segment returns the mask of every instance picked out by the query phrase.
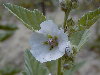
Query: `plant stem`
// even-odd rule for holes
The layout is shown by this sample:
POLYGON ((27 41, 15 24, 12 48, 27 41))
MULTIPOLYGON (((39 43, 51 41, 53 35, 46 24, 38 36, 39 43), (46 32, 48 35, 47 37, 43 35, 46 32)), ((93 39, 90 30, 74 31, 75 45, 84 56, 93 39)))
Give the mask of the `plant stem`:
POLYGON ((63 26, 64 30, 65 33, 66 31, 66 23, 68 18, 69 12, 65 12, 64 22, 63 26))
POLYGON ((61 58, 59 58, 58 61, 58 70, 57 75, 61 75, 61 58))
POLYGON ((45 12, 46 7, 45 4, 45 0, 42 0, 41 6, 42 8, 43 15, 46 15, 46 10, 45 12))

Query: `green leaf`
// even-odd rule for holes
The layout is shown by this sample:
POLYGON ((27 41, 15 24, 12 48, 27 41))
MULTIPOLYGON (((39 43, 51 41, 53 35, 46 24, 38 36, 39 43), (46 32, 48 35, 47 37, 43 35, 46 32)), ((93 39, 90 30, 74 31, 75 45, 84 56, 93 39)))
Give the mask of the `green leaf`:
POLYGON ((44 66, 39 62, 36 60, 35 59, 32 55, 29 50, 26 50, 25 53, 25 57, 24 55, 25 59, 25 70, 24 75, 48 75, 49 73, 46 67, 42 67, 44 66), (25 74, 25 72, 26 72, 26 73, 25 74))
POLYGON ((56 75, 57 73, 56 69, 57 71, 57 60, 54 61, 46 62, 46 65, 49 71, 52 75, 56 75))
POLYGON ((90 30, 88 29, 89 30, 78 31, 70 35, 70 40, 73 46, 77 47, 77 51, 79 51, 82 46, 87 42, 88 38, 90 35, 90 30))
POLYGON ((5 6, 5 7, 18 18, 25 24, 25 26, 32 30, 39 30, 40 28, 40 24, 47 19, 45 18, 47 17, 43 16, 43 14, 41 12, 35 9, 32 11, 29 10, 20 6, 15 5, 8 3, 3 5, 5 6))
POLYGON ((70 26, 74 26, 75 24, 75 23, 72 18, 71 18, 67 20, 67 26, 69 27, 70 26))
POLYGON ((83 17, 81 17, 78 21, 79 28, 80 30, 89 29, 91 25, 93 25, 100 17, 100 8, 99 8, 94 11, 86 13, 83 17))
POLYGON ((0 25, 0 30, 17 30, 19 28, 15 25, 0 25))
POLYGON ((99 17, 100 19, 100 8, 99 8, 94 11, 90 12, 86 14, 78 21, 78 25, 76 27, 76 31, 75 31, 71 34, 70 35, 70 40, 73 46, 73 47, 77 48, 77 51, 79 51, 82 46, 86 43, 90 34, 90 30, 89 29, 91 26, 92 25, 98 20, 99 17))
POLYGON ((87 42, 90 35, 91 35, 90 30, 85 30, 83 35, 82 36, 80 41, 78 45, 78 49, 77 47, 78 51, 79 51, 83 45, 87 42))
POLYGON ((77 46, 79 43, 83 34, 84 34, 84 31, 78 31, 70 35, 70 40, 72 44, 77 46))
POLYGON ((79 68, 84 65, 85 62, 81 62, 79 63, 78 63, 71 68, 70 70, 66 70, 64 73, 64 75, 74 75, 75 72, 78 71, 79 68))
POLYGON ((20 69, 13 66, 5 66, 4 68, 0 68, 0 75, 13 75, 18 74, 21 70, 20 69))
POLYGON ((11 36, 13 35, 14 31, 7 31, 3 32, 0 32, 0 42, 1 42, 7 39, 11 36))

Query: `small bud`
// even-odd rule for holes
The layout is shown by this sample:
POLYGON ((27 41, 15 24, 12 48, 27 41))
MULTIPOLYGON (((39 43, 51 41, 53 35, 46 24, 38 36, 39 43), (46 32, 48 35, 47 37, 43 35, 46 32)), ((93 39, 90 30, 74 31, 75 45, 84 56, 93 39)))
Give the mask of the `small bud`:
POLYGON ((72 2, 72 8, 74 9, 78 7, 78 0, 71 0, 72 2))
POLYGON ((65 12, 68 12, 72 10, 70 9, 74 9, 78 7, 78 1, 76 0, 59 0, 60 5, 62 10, 65 12))
POLYGON ((60 5, 62 10, 65 12, 69 12, 71 9, 72 5, 71 0, 59 0, 60 5))

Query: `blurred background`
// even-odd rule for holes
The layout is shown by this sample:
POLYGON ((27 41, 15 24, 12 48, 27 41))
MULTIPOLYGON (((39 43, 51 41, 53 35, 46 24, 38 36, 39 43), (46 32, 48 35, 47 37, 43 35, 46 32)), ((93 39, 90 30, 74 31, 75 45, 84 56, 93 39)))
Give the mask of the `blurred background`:
MULTIPOLYGON (((19 5, 26 8, 31 10, 35 9, 39 9, 42 13, 43 7, 43 0, 0 0, 0 75, 20 75, 20 71, 23 69, 24 57, 24 49, 25 51, 28 47, 29 49, 29 39, 31 35, 32 32, 28 29, 14 16, 10 13, 9 12, 8 10, 4 8, 3 3, 10 3, 14 4, 19 5)), ((85 60, 87 62, 74 74, 77 75, 100 75, 100 19, 92 26, 91 31, 92 34, 88 41, 77 56, 76 59, 76 61, 81 61, 85 60)), ((56 23, 59 25, 61 25, 63 22, 64 14, 60 9, 58 0, 45 0, 44 4, 45 6, 46 15, 47 19, 52 19, 56 23)), ((79 7, 75 10, 74 10, 70 13, 70 17, 71 15, 76 22, 85 12, 91 11, 97 9, 99 6, 100 8, 100 0, 79 0, 79 7)))

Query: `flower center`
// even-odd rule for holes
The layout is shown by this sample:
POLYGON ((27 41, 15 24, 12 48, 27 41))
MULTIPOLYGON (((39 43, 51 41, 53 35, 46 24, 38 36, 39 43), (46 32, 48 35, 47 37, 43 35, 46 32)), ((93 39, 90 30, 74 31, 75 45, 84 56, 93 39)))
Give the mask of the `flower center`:
POLYGON ((44 42, 45 45, 49 45, 50 46, 50 50, 51 50, 55 47, 58 46, 57 37, 56 36, 52 37, 51 35, 46 35, 48 36, 48 40, 44 42))

